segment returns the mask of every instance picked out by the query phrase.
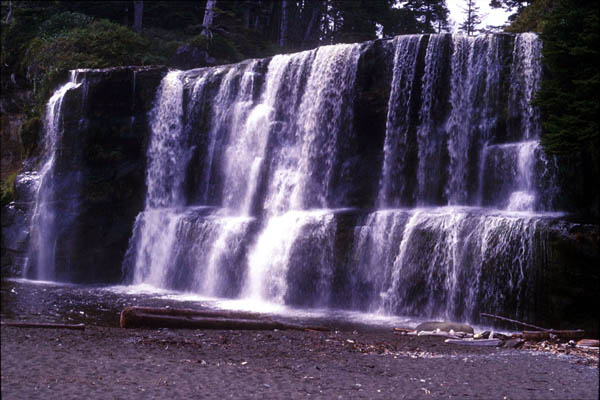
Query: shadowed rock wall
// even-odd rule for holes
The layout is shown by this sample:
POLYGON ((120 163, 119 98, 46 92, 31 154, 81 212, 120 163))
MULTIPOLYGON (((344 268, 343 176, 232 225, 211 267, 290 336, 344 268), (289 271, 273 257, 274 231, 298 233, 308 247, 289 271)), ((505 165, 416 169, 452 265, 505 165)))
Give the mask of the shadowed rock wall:
MULTIPOLYGON (((62 281, 97 283, 118 282, 121 278, 121 264, 135 217, 143 207, 145 182, 145 153, 148 130, 147 116, 157 87, 167 70, 162 67, 123 67, 100 70, 85 70, 77 73, 82 86, 65 94, 62 119, 64 127, 55 162, 55 208, 59 227, 56 237, 56 279, 62 281)), ((15 201, 4 209, 2 214, 2 275, 20 275, 27 259, 27 241, 35 188, 34 175, 37 159, 28 159, 16 183, 15 201)))

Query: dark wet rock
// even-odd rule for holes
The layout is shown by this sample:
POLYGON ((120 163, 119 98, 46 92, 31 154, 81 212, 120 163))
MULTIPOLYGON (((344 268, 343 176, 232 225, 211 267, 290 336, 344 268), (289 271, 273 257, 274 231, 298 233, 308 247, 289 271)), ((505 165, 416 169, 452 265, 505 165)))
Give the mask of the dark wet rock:
POLYGON ((490 336, 491 332, 489 331, 484 331, 475 335, 474 336, 475 339, 488 339, 490 336))
POLYGON ((347 104, 353 108, 352 115, 354 119, 346 121, 348 129, 352 129, 352 134, 337 142, 337 154, 344 162, 339 164, 333 175, 332 188, 327 202, 335 207, 373 207, 375 203, 375 196, 379 179, 379 173, 383 159, 381 151, 385 138, 387 107, 391 87, 393 50, 383 40, 365 43, 364 54, 359 60, 356 73, 354 93, 355 98, 347 104))
POLYGON ((27 255, 28 221, 28 216, 26 211, 13 202, 2 207, 2 215, 1 222, 2 234, 0 237, 2 250, 1 255, 1 271, 2 277, 12 277, 19 276, 22 272, 27 255))
POLYGON ((475 333, 472 327, 466 324, 458 323, 454 322, 434 321, 430 321, 419 324, 415 329, 418 331, 434 331, 438 329, 442 331, 448 332, 452 330, 456 332, 475 333))
MULTIPOLYGON (((121 278, 121 266, 136 215, 143 208, 145 187, 145 152, 148 135, 148 114, 157 88, 166 71, 165 67, 119 67, 115 68, 77 71, 77 81, 82 83, 78 89, 68 91, 63 100, 63 130, 55 160, 53 206, 60 225, 56 233, 56 281, 105 283, 118 282, 121 278)), ((23 252, 23 235, 11 234, 29 229, 29 221, 16 215, 5 221, 3 212, 2 264, 13 262, 14 247, 23 252)), ((25 163, 24 172, 18 177, 15 189, 16 205, 25 210, 31 207, 34 201, 37 176, 32 170, 40 167, 33 158, 25 163)))
POLYGON ((536 258, 537 262, 529 275, 530 301, 524 315, 517 319, 544 327, 556 329, 583 329, 587 332, 598 332, 600 327, 596 309, 598 288, 600 284, 600 272, 597 267, 600 263, 600 226, 589 224, 576 224, 558 220, 540 232, 536 258))
MULTIPOLYGON (((64 272, 63 280, 79 282, 118 282, 121 277, 121 263, 125 253, 135 217, 143 209, 145 186, 145 148, 148 136, 148 123, 147 118, 155 92, 167 69, 159 67, 137 68, 132 67, 84 72, 82 78, 86 83, 86 93, 82 115, 64 115, 78 121, 69 132, 65 132, 66 144, 71 150, 70 154, 57 159, 57 167, 63 165, 65 175, 77 173, 80 184, 78 190, 72 191, 78 194, 80 207, 72 225, 63 231, 61 237, 64 247, 63 256, 69 258, 70 270, 64 272), (80 157, 78 163, 71 163, 74 153, 80 157)), ((76 106, 67 108, 76 112, 76 106)))
POLYGON ((207 50, 188 44, 184 44, 177 49, 171 61, 171 65, 172 65, 180 69, 188 69, 197 68, 216 65, 216 59, 210 56, 207 50))
POLYGON ((21 139, 20 130, 23 123, 26 119, 24 110, 33 106, 35 97, 33 92, 26 81, 14 74, 10 74, 10 77, 5 76, 4 66, 2 66, 2 87, 0 93, 0 134, 1 144, 0 148, 1 162, 1 174, 3 179, 11 172, 19 170, 25 155, 23 149, 24 147, 21 139))
POLYGON ((493 333, 493 338, 495 338, 503 340, 503 341, 511 339, 511 336, 496 332, 493 333))

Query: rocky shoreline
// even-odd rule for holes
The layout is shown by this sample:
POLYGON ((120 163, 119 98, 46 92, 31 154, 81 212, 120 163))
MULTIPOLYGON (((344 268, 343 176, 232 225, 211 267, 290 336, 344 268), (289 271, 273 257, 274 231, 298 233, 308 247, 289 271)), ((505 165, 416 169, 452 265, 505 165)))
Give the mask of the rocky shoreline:
POLYGON ((371 398, 425 399, 438 398, 576 399, 596 399, 598 395, 598 367, 584 357, 543 352, 481 347, 465 347, 446 344, 443 337, 413 336, 390 332, 345 332, 170 330, 123 329, 91 326, 82 331, 1 327, 2 399, 31 398, 58 399, 87 397, 92 398, 371 398))
MULTIPOLYGON (((1 399, 79 399, 85 396, 92 399, 121 398, 310 398, 429 399, 441 398, 574 399, 596 399, 598 395, 598 350, 588 350, 549 341, 535 343, 525 342, 520 349, 453 345, 445 342, 447 336, 421 336, 405 334, 409 329, 344 323, 332 317, 328 319, 330 331, 267 330, 131 329, 119 328, 119 313, 126 305, 199 308, 202 303, 180 302, 138 294, 120 294, 99 288, 2 280, 1 292, 1 322, 17 321, 29 323, 85 324, 85 330, 1 327, 1 399)), ((289 320, 290 323, 313 323, 305 320, 289 320)))

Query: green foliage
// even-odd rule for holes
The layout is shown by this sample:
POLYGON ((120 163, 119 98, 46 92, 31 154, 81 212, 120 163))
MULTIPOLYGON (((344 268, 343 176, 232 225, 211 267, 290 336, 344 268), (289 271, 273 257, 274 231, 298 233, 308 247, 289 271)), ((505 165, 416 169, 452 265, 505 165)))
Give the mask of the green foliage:
POLYGON ((0 55, 3 80, 6 75, 5 69, 19 72, 26 72, 18 70, 22 55, 27 47, 29 41, 38 34, 40 25, 49 17, 50 12, 47 8, 37 7, 20 8, 14 7, 10 21, 7 23, 4 15, 2 15, 1 24, 1 50, 0 55))
POLYGON ((214 57, 221 63, 234 62, 242 61, 245 57, 240 51, 237 46, 235 42, 229 39, 225 36, 220 34, 215 34, 212 39, 209 43, 209 53, 214 57))
POLYGON ((508 27, 506 27, 504 31, 518 33, 519 32, 542 32, 543 21, 553 8, 556 0, 537 0, 529 6, 525 8, 521 8, 519 13, 513 15, 512 22, 508 27))
POLYGON ((42 113, 35 113, 26 119, 25 119, 20 128, 20 136, 23 149, 26 155, 31 155, 36 149, 42 127, 42 122, 39 115, 42 113))
POLYGON ((66 78, 68 70, 80 68, 99 68, 124 65, 137 65, 166 64, 170 56, 182 42, 151 40, 136 33, 124 26, 105 19, 93 20, 86 15, 70 12, 63 12, 54 15, 39 25, 38 34, 30 40, 21 60, 21 68, 26 71, 29 79, 33 84, 36 93, 37 103, 34 107, 36 116, 27 121, 22 128, 21 138, 26 153, 34 153, 39 135, 40 117, 43 113, 44 105, 54 88, 66 78))
POLYGON ((513 22, 526 9, 539 2, 539 0, 491 0, 489 4, 493 8, 504 8, 508 12, 514 12, 509 17, 509 21, 513 22))
POLYGON ((577 0, 559 0, 550 14, 544 21, 542 33, 545 77, 534 102, 542 110, 543 124, 542 144, 548 151, 556 153, 571 153, 575 151, 591 152, 595 160, 598 160, 599 127, 597 118, 600 113, 600 74, 598 68, 600 61, 598 49, 600 27, 598 13, 595 5, 577 0))
POLYGON ((209 42, 206 36, 202 34, 199 34, 195 36, 188 42, 191 46, 196 47, 202 49, 208 49, 209 47, 209 42))
MULTIPOLYGON (((29 69, 36 75, 50 76, 75 68, 99 68, 113 66, 136 64, 143 64, 143 59, 149 57, 149 44, 147 40, 124 26, 105 20, 98 20, 84 27, 78 27, 57 33, 48 38, 39 35, 31 41, 26 52, 24 61, 29 69)), ((156 61, 165 61, 159 56, 153 55, 156 61)))
POLYGON ((3 206, 13 201, 14 197, 14 183, 18 172, 13 172, 0 182, 0 204, 3 206))
POLYGON ((66 11, 66 12, 59 13, 52 16, 41 24, 39 30, 39 37, 48 40, 68 30, 76 28, 84 28, 92 22, 93 18, 84 14, 66 11))

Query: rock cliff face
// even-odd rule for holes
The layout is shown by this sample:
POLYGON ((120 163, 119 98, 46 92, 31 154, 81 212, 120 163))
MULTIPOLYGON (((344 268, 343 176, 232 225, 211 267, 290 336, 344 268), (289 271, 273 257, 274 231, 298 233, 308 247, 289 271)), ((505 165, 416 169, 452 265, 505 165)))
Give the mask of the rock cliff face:
POLYGON ((1 165, 0 169, 3 181, 9 173, 20 170, 23 159, 22 145, 19 131, 25 117, 24 110, 33 103, 33 92, 28 89, 25 82, 18 82, 12 77, 2 86, 2 93, 0 96, 0 127, 1 149, 1 165))
POLYGON ((2 211, 2 274, 87 283, 135 282, 223 297, 254 297, 300 307, 328 307, 480 322, 479 312, 503 314, 550 328, 581 327, 598 330, 594 307, 599 279, 598 225, 571 222, 552 210, 568 210, 568 201, 555 195, 542 149, 537 144, 536 122, 521 91, 535 85, 524 81, 509 88, 512 78, 530 79, 530 52, 519 50, 517 37, 502 35, 475 39, 441 35, 423 35, 352 45, 330 46, 316 50, 231 65, 168 73, 160 67, 76 71, 60 102, 60 135, 53 158, 27 159, 16 185, 16 200, 2 211), (53 206, 50 220, 44 222, 53 235, 30 231, 40 197, 39 188, 52 189, 43 200, 53 206), (44 251, 27 253, 28 242, 52 237, 52 243, 33 243, 44 251), (46 263, 51 275, 39 270, 46 263), (460 143, 468 135, 473 143, 460 143))
MULTIPOLYGON (((78 71, 76 76, 81 85, 65 94, 62 117, 63 129, 56 154, 53 178, 55 188, 52 200, 54 202, 58 229, 55 247, 57 280, 89 283, 118 282, 121 278, 121 263, 135 217, 143 207, 145 182, 145 153, 148 130, 147 116, 157 87, 166 71, 163 67, 124 67, 111 69, 78 71)), ((30 221, 39 178, 36 171, 39 167, 39 159, 28 159, 15 185, 15 201, 3 210, 2 227, 2 274, 21 274, 31 260, 27 253, 30 221)), ((28 275, 35 276, 35 271, 28 271, 28 275)))
POLYGON ((600 290, 600 230, 598 225, 572 223, 565 221, 555 221, 548 229, 540 232, 539 249, 542 253, 540 265, 536 266, 535 273, 531 276, 536 280, 532 292, 533 298, 532 307, 528 315, 535 318, 541 326, 551 328, 556 326, 571 328, 581 328, 598 333, 600 329, 600 322, 597 317, 597 303, 600 290))

